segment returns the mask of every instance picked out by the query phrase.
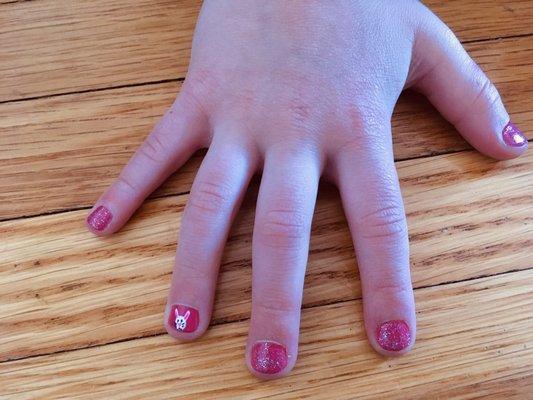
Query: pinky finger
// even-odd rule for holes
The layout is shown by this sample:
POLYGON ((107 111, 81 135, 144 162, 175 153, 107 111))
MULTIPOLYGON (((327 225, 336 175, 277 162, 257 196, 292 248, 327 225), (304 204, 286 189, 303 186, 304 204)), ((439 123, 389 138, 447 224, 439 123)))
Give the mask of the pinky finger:
POLYGON ((105 235, 114 233, 124 225, 149 194, 190 158, 193 153, 202 146, 201 133, 206 131, 206 123, 200 112, 194 109, 180 96, 158 123, 124 168, 117 179, 96 202, 88 216, 86 221, 88 229, 98 235, 105 235))

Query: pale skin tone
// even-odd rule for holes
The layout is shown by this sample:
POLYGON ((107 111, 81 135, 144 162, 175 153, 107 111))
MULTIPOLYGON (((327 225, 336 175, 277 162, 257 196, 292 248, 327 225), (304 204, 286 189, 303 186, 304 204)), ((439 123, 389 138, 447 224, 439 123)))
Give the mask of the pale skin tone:
POLYGON ((365 326, 370 345, 378 352, 387 356, 406 354, 414 345, 416 333, 415 307, 410 276, 407 225, 393 156, 390 119, 396 102, 403 89, 412 88, 426 95, 442 115, 456 127, 458 132, 479 151, 495 159, 511 159, 523 153, 528 145, 510 146, 502 140, 502 131, 510 119, 494 86, 466 53, 454 35, 435 15, 417 1, 205 0, 196 29, 189 71, 180 95, 111 186, 94 205, 106 207, 114 217, 106 228, 95 233, 106 235, 116 232, 124 225, 148 195, 200 148, 209 148, 194 182, 181 224, 175 266, 164 319, 169 334, 184 341, 199 338, 209 327, 220 261, 228 232, 253 174, 262 173, 253 233, 253 277, 252 312, 245 359, 252 373, 265 379, 287 375, 296 364, 303 285, 308 254, 311 223, 320 177, 338 186, 353 240, 362 283, 365 326), (288 356, 287 364, 280 372, 265 374, 254 369, 250 360, 253 343, 269 339, 285 346, 288 356), (408 346, 397 352, 384 349, 376 340, 376 329, 386 321, 405 321, 411 338, 408 346), (172 304, 184 304, 198 309, 199 325, 195 332, 179 332, 168 322, 172 304))

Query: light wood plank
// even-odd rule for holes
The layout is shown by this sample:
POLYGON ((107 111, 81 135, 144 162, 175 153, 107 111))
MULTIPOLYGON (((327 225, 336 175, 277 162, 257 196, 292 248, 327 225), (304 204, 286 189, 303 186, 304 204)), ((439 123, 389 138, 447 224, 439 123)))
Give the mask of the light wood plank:
POLYGON ((0 101, 129 84, 183 77, 187 69, 193 30, 201 2, 197 0, 80 0, 73 5, 69 0, 47 0, 16 3, 4 6, 0 26, 0 59, 2 63, 0 78, 0 101))
MULTIPOLYGON (((120 233, 105 239, 95 237, 84 229, 85 210, 0 223, 0 309, 0 357, 4 360, 104 343, 163 332, 162 313, 170 279, 178 227, 187 195, 149 201, 120 233)), ((533 154, 515 160, 496 163, 471 151, 450 155, 405 161, 397 163, 406 205, 411 239, 413 282, 418 287, 532 267, 530 250, 533 245, 533 154)), ((337 194, 331 187, 321 189, 314 220, 304 302, 305 307, 360 297, 360 290, 351 241, 337 194)), ((214 315, 216 323, 246 318, 250 310, 251 235, 255 194, 251 191, 232 231, 224 257, 214 315)))
MULTIPOLYGON (((113 180, 179 90, 180 83, 162 84, 63 96, 38 100, 0 105, 0 211, 0 220, 61 210, 90 206, 113 180)), ((468 45, 469 49, 497 84, 515 121, 533 139, 533 84, 533 41, 532 37, 468 45)), ((407 92, 401 98, 393 118, 394 145, 396 158, 402 159, 465 149, 467 145, 450 125, 443 120, 423 97, 407 92)), ((156 195, 188 192, 200 160, 198 156, 169 181, 156 195)))
POLYGON ((410 399, 528 399, 533 389, 533 338, 530 333, 533 328, 533 271, 529 270, 465 282, 423 289, 416 291, 418 310, 418 337, 413 353, 397 359, 383 359, 371 350, 365 339, 360 301, 352 301, 308 309, 303 311, 299 361, 292 375, 281 380, 260 383, 247 372, 243 362, 243 352, 248 322, 224 324, 212 328, 204 338, 194 343, 178 344, 166 335, 130 341, 94 348, 0 364, 1 394, 11 399, 46 398, 92 399, 99 398, 130 399, 134 398, 181 399, 251 399, 266 398, 361 399, 381 398, 410 399))
MULTIPOLYGON (((0 101, 4 101, 32 97, 183 77, 187 69, 193 30, 201 2, 197 0, 81 0, 73 4, 67 0, 41 0, 2 5, 0 16, 0 60, 0 101)), ((454 28, 461 40, 472 40, 533 33, 533 3, 528 0, 497 0, 488 2, 480 0, 454 0, 445 2, 433 0, 425 2, 454 28)))

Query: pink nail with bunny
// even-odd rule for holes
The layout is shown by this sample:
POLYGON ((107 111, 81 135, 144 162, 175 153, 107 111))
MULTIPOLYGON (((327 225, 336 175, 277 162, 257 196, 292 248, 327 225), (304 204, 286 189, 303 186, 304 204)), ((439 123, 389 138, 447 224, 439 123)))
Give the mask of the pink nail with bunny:
POLYGON ((188 333, 196 331, 199 324, 199 315, 198 311, 194 308, 179 304, 177 304, 172 306, 169 316, 168 324, 178 332, 183 332, 188 333))

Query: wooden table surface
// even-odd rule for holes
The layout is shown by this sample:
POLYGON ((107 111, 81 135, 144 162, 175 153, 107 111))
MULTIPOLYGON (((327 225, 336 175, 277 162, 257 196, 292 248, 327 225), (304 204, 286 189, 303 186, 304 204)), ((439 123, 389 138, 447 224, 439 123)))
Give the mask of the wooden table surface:
MULTIPOLYGON (((178 344, 163 332, 162 317, 182 212, 202 154, 198 154, 151 197, 123 230, 111 238, 97 238, 84 229, 84 215, 104 188, 111 182, 179 90, 187 68, 193 29, 201 2, 197 0, 0 0, 0 398, 5 399, 160 399, 167 398, 200 399, 302 398, 325 399, 385 398, 406 399, 533 399, 533 152, 513 161, 496 162, 475 153, 423 98, 410 92, 402 95, 393 119, 395 153, 407 210, 411 244, 411 260, 419 328, 415 349, 405 357, 388 360, 371 351, 362 327, 361 291, 351 242, 336 189, 322 184, 314 221, 304 300, 299 361, 289 378, 265 383, 253 378, 245 368, 243 354, 250 310, 251 232, 257 183, 250 191, 234 227, 223 260, 212 327, 198 343, 178 344)), ((425 2, 447 22, 498 87, 514 120, 533 140, 533 0, 432 0, 425 2)))

